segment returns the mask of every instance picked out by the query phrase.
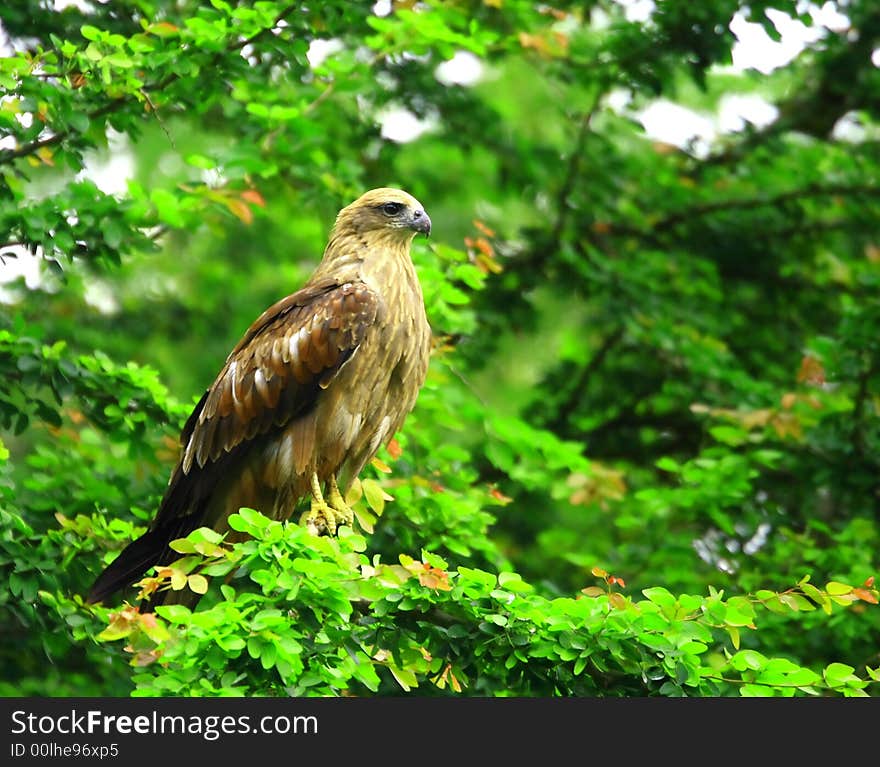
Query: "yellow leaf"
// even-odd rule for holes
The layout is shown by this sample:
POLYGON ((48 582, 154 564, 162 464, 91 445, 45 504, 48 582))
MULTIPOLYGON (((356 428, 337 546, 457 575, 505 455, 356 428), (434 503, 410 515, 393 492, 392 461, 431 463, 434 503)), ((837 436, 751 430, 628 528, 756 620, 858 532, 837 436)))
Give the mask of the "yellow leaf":
POLYGON ((171 575, 171 586, 172 590, 177 591, 181 590, 187 585, 187 575, 181 571, 173 568, 171 575))
POLYGON ((726 628, 731 640, 734 649, 739 650, 740 646, 740 637, 739 628, 732 626, 727 626, 726 628))
POLYGON ((489 493, 492 497, 502 505, 506 505, 512 502, 514 500, 510 497, 505 495, 501 491, 494 487, 491 487, 489 493))
POLYGON ((148 25, 147 31, 160 37, 165 37, 177 34, 179 28, 171 23, 167 22, 159 22, 148 25))
POLYGON ((197 594, 205 594, 208 589, 208 582, 206 578, 199 574, 193 574, 188 577, 188 584, 190 589, 197 594))
POLYGON ((53 154, 53 150, 49 147, 43 147, 36 151, 37 157, 45 164, 49 166, 54 166, 53 154))
POLYGON ((353 507, 352 509, 359 526, 365 533, 372 534, 374 531, 374 525, 376 518, 371 512, 361 507, 353 507))
POLYGON ((383 513, 386 500, 393 500, 393 497, 385 492, 376 480, 368 478, 361 481, 361 483, 364 495, 369 506, 379 517, 383 513))
POLYGON ((495 231, 487 226, 479 220, 475 219, 471 222, 478 230, 488 237, 494 237, 496 233, 495 231))
POLYGON ((375 457, 371 460, 371 464, 379 471, 383 473, 391 473, 391 468, 377 457, 375 457))
POLYGON ((360 479, 359 478, 355 478, 345 495, 345 502, 350 506, 352 506, 358 502, 363 495, 363 492, 360 479))
POLYGON ((397 668, 394 666, 389 665, 389 669, 396 680, 404 690, 408 692, 412 687, 418 687, 418 682, 415 674, 411 671, 397 668))
POLYGON ((112 613, 110 617, 110 623, 103 631, 98 634, 98 639, 104 641, 111 641, 128 636, 136 627, 137 623, 137 611, 132 608, 128 608, 116 613, 112 613))

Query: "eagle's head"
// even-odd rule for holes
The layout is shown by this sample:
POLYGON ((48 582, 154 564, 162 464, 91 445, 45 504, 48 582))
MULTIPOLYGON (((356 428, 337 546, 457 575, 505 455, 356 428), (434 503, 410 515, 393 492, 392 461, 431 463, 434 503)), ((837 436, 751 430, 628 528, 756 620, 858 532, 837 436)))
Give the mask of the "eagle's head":
POLYGON ((431 229, 431 220, 419 201, 406 192, 398 189, 382 187, 370 190, 339 212, 335 227, 337 231, 349 231, 365 234, 382 235, 409 242, 418 232, 429 236, 431 229))

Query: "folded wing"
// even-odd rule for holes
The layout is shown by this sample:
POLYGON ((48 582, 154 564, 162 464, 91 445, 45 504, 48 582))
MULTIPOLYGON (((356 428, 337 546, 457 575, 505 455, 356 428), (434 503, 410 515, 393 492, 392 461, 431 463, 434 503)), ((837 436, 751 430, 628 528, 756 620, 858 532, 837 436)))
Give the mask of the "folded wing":
POLYGON ((356 352, 380 310, 380 301, 375 292, 362 282, 323 282, 307 286, 270 307, 251 326, 226 360, 225 364, 188 419, 181 436, 182 453, 157 514, 146 534, 129 545, 99 576, 88 596, 93 603, 134 581, 153 564, 163 564, 174 557, 167 544, 204 524, 206 511, 219 481, 235 467, 235 460, 256 439, 269 434, 314 408, 322 392, 356 352))

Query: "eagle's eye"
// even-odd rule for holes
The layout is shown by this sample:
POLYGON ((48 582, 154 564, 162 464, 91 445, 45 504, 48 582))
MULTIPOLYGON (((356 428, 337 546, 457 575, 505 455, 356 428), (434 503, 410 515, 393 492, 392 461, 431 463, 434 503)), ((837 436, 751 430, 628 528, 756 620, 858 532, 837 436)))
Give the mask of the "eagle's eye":
POLYGON ((388 202, 381 205, 381 210, 387 215, 392 216, 396 215, 401 212, 404 207, 403 203, 395 202, 388 202))

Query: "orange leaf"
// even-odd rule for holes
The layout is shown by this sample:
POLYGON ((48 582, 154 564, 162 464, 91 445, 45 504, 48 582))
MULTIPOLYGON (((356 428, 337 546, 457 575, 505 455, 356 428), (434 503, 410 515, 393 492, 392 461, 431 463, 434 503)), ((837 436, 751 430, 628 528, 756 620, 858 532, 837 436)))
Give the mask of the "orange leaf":
POLYGON ((505 495, 500 491, 496 488, 490 488, 490 495, 495 499, 501 503, 506 505, 508 503, 512 502, 512 498, 505 495))
POLYGON ((402 454, 402 449, 397 439, 395 438, 390 440, 387 447, 388 452, 392 459, 397 460, 402 454))
POLYGON ((251 224, 253 220, 253 213, 250 208, 246 203, 239 199, 230 198, 230 199, 225 200, 225 204, 232 214, 236 216, 240 220, 247 225, 251 224))
POLYGON ((873 604, 878 604, 878 599, 872 591, 857 587, 852 590, 852 594, 863 601, 873 604))
POLYGON ((435 590, 449 591, 452 587, 448 579, 448 573, 438 568, 433 567, 424 562, 424 569, 418 573, 419 582, 423 586, 435 590))
POLYGON ((797 374, 797 382, 815 385, 823 385, 826 381, 826 377, 824 368, 818 359, 810 355, 807 355, 802 358, 800 368, 797 374))
POLYGON ((491 244, 484 237, 478 237, 474 243, 475 247, 479 250, 486 256, 492 257, 493 251, 491 244))
POLYGON ((495 237, 495 231, 490 228, 480 221, 475 218, 472 223, 478 230, 488 237, 495 237))
POLYGON ((262 196, 256 189, 248 189, 241 193, 240 197, 243 200, 250 203, 255 204, 261 207, 267 206, 265 200, 262 196))
POLYGON ((529 34, 524 32, 520 32, 518 37, 520 44, 523 48, 532 48, 537 50, 542 53, 546 53, 547 49, 547 44, 544 39, 537 35, 529 34))
POLYGON ((157 616, 153 613, 145 613, 140 616, 140 625, 146 629, 156 628, 157 624, 157 616))
POLYGON ((864 585, 867 588, 872 588, 874 584, 875 580, 874 575, 870 576, 865 580, 864 585))

